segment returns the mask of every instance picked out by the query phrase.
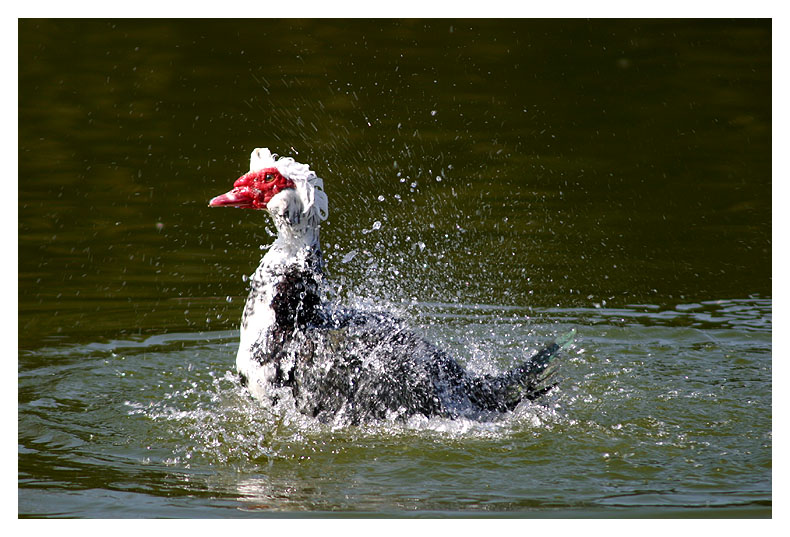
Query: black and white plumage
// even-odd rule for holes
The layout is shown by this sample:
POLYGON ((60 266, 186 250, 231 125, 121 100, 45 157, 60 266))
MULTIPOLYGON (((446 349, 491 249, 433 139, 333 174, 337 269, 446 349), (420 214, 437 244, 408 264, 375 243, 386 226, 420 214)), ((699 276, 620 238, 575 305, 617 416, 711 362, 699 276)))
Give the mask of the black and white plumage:
POLYGON ((321 222, 328 217, 328 199, 323 189, 323 182, 309 167, 290 158, 278 158, 262 147, 251 152, 250 172, 235 181, 233 190, 211 200, 210 205, 262 209, 269 212, 279 233, 252 277, 250 292, 242 315, 240 342, 236 360, 237 369, 253 396, 264 400, 291 394, 298 410, 325 421, 339 419, 352 423, 375 419, 400 418, 415 415, 454 417, 490 411, 499 412, 512 410, 523 399, 534 400, 550 390, 555 356, 563 345, 556 341, 515 368, 500 375, 475 376, 464 369, 456 360, 410 330, 406 323, 387 314, 353 311, 322 301, 324 282, 319 235, 321 222))

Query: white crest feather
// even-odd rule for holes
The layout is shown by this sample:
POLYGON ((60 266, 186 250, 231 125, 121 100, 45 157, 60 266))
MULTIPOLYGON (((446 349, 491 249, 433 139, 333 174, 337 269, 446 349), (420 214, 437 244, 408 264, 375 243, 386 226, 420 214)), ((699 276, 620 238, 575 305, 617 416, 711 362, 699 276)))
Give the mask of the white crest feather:
POLYGON ((284 157, 275 160, 276 155, 272 154, 268 148, 256 148, 251 152, 250 171, 254 172, 265 168, 274 167, 285 177, 294 182, 296 190, 303 204, 303 214, 307 216, 312 225, 317 226, 320 222, 328 218, 328 198, 323 189, 323 180, 317 176, 315 172, 311 170, 308 165, 297 162, 292 157, 284 157))

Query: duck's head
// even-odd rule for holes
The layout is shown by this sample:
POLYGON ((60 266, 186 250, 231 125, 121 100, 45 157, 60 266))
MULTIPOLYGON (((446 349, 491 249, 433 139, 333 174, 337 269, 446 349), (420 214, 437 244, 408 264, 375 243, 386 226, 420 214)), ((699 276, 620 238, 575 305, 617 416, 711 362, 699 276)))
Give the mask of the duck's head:
POLYGON ((232 190, 209 201, 209 207, 233 207, 249 209, 265 209, 271 214, 279 231, 289 231, 303 234, 311 229, 317 229, 321 222, 328 217, 328 199, 323 189, 323 182, 306 164, 302 164, 289 157, 279 158, 266 148, 257 148, 251 152, 250 171, 240 177, 234 182, 232 190))

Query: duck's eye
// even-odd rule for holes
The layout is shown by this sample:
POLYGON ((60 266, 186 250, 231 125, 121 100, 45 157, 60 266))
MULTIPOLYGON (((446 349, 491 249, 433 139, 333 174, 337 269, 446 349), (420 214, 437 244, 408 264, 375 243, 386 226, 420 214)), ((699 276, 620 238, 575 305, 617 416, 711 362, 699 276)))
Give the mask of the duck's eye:
POLYGON ((264 181, 266 182, 270 182, 274 180, 275 178, 275 174, 269 172, 264 175, 264 181))

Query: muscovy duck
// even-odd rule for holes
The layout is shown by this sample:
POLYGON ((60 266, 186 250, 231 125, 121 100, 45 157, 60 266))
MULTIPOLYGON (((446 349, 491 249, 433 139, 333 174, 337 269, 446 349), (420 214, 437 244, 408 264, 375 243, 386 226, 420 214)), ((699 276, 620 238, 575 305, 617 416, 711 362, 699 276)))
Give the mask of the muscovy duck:
POLYGON ((573 340, 573 332, 563 336, 516 367, 500 375, 472 375, 452 357, 412 331, 405 322, 388 314, 350 310, 324 301, 324 277, 319 235, 321 222, 328 218, 328 199, 321 179, 307 166, 289 157, 279 158, 264 147, 251 151, 250 171, 236 180, 231 191, 210 200, 209 207, 234 207, 265 210, 272 216, 278 234, 250 281, 250 291, 244 308, 236 365, 242 379, 254 398, 276 400, 290 394, 298 410, 322 421, 341 420, 352 423, 378 419, 406 418, 418 414, 453 418, 513 410, 523 399, 535 400, 556 386, 551 380, 558 351, 573 340))

